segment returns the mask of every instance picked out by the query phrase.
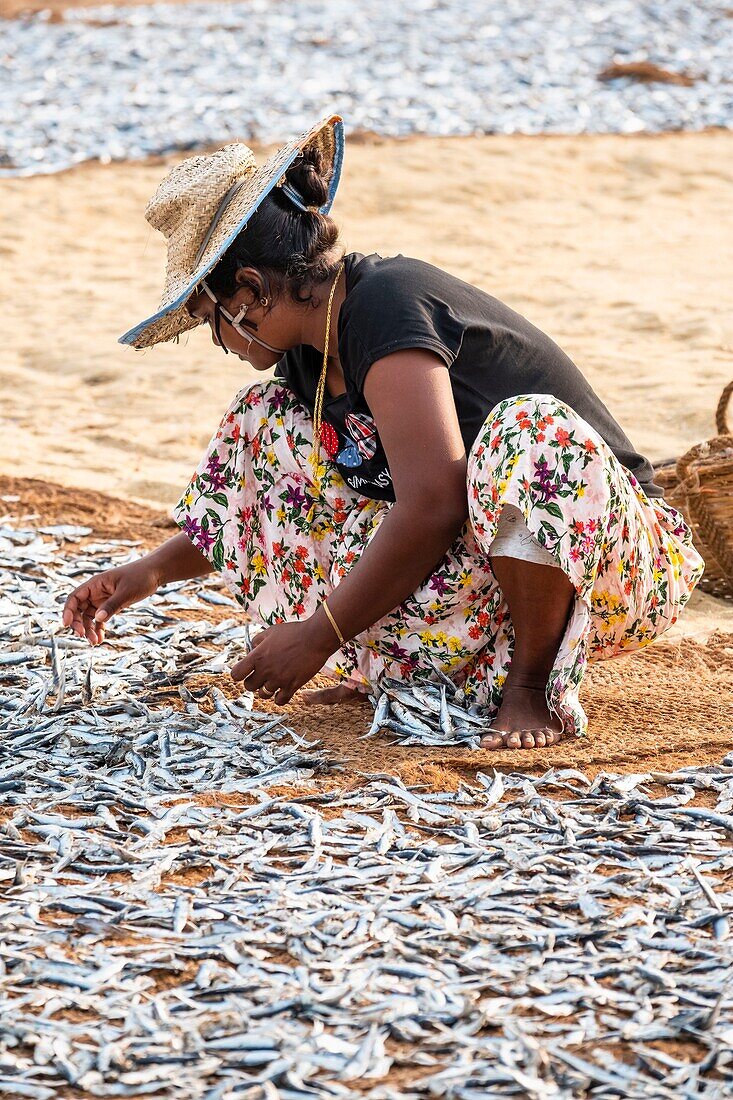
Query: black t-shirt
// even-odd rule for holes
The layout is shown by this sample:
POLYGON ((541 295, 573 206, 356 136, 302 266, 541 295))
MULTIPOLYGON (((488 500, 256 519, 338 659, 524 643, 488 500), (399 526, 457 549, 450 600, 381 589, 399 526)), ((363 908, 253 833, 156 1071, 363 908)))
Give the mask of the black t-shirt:
MULTIPOLYGON (((663 489, 654 483, 651 463, 637 451, 575 364, 547 335, 494 297, 428 263, 403 256, 387 257, 349 253, 345 258, 346 295, 338 317, 338 349, 347 392, 334 398, 327 393, 324 401, 322 449, 337 466, 345 481, 367 498, 395 500, 388 463, 362 389, 371 364, 398 350, 417 348, 434 351, 447 366, 464 444, 468 453, 491 409, 504 399, 530 393, 550 394, 569 405, 600 434, 625 468, 633 472, 649 497, 662 497, 663 489)), ((312 413, 323 355, 308 344, 287 351, 276 367, 276 373, 312 413)))

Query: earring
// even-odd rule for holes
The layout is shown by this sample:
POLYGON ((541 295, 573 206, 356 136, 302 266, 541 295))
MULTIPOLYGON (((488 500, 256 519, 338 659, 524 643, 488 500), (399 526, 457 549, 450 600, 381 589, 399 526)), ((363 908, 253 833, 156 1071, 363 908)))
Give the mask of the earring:
POLYGON ((259 299, 260 303, 263 307, 268 306, 269 300, 267 297, 263 297, 259 299))

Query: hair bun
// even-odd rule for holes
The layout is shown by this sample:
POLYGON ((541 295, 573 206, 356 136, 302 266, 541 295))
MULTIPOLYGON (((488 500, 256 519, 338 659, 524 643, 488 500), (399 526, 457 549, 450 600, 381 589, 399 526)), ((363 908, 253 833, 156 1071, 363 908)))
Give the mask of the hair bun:
POLYGON ((293 185, 302 196, 307 205, 320 207, 328 200, 328 188, 327 183, 323 176, 323 159, 321 151, 314 145, 305 148, 285 174, 288 182, 293 185))

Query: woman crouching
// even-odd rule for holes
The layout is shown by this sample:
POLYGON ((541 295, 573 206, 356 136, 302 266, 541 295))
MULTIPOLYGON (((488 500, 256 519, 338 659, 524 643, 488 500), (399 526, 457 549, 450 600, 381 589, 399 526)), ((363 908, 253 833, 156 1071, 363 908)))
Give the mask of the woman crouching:
POLYGON ((307 702, 359 701, 383 673, 408 681, 443 671, 495 715, 481 746, 491 749, 550 746, 564 734, 583 735, 588 725, 578 695, 586 664, 648 645, 674 623, 705 568, 681 514, 664 501, 648 460, 639 454, 577 367, 550 338, 491 295, 421 260, 342 251, 330 212, 344 154, 341 119, 332 116, 258 166, 242 143, 184 161, 167 175, 148 206, 145 217, 168 238, 168 268, 160 310, 120 339, 142 349, 207 322, 215 345, 275 377, 246 385, 233 399, 173 513, 182 531, 139 561, 97 575, 67 599, 62 621, 95 645, 104 640, 106 623, 115 612, 148 596, 163 584, 218 570, 246 613, 267 625, 231 676, 281 705, 321 670, 333 676, 336 686, 306 693, 307 702))

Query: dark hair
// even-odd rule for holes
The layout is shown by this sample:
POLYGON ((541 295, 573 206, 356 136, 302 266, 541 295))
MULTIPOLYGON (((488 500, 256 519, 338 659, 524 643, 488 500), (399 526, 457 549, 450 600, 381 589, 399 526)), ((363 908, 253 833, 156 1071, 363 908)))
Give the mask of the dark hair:
MULTIPOLYGON (((338 226, 327 214, 300 211, 276 185, 268 194, 208 277, 208 282, 214 292, 225 298, 232 297, 243 284, 236 282, 237 270, 251 265, 261 273, 267 284, 267 296, 276 299, 286 288, 295 302, 305 303, 312 299, 311 286, 328 279, 339 262, 327 261, 326 256, 338 241, 338 226)), ((287 182, 293 185, 302 196, 307 205, 321 206, 328 199, 328 187, 323 175, 323 161, 321 151, 315 146, 310 146, 301 153, 285 174, 287 182)))

